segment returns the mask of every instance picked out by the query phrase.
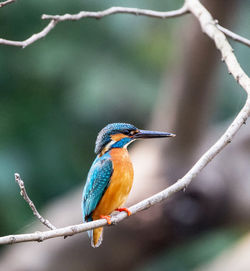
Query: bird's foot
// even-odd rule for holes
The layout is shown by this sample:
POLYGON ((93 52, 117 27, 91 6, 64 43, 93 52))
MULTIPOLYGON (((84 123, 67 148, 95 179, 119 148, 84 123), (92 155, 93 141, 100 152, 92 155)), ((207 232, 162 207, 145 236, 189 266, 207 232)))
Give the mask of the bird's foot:
POLYGON ((106 219, 106 220, 109 226, 110 224, 111 226, 111 216, 107 215, 100 215, 100 218, 105 219, 106 219))
POLYGON ((126 208, 118 208, 114 210, 120 212, 121 212, 125 211, 129 217, 131 215, 131 211, 130 211, 126 208))

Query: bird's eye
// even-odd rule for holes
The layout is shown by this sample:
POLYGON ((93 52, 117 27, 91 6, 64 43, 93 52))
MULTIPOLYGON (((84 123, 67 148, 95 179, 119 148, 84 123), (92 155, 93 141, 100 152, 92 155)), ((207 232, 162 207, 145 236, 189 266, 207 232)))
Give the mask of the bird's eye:
POLYGON ((125 130, 124 129, 123 134, 130 136, 132 136, 136 134, 137 133, 139 132, 135 130, 125 130))
POLYGON ((130 135, 130 131, 129 130, 125 130, 124 129, 123 134, 128 135, 130 135))

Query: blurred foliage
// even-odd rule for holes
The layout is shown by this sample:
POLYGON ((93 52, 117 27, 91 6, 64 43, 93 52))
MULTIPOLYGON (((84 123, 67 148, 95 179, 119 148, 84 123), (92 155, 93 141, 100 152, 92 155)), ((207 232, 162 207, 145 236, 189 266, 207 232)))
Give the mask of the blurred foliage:
MULTIPOLYGON (((6 46, 1 46, 0 55, 0 150, 0 235, 13 233, 29 223, 32 213, 20 196, 18 187, 14 181, 14 173, 18 172, 24 180, 29 194, 39 208, 51 199, 66 192, 73 187, 84 183, 85 177, 94 156, 94 145, 97 132, 108 123, 116 121, 130 122, 140 127, 146 127, 156 98, 163 72, 167 71, 179 56, 173 41, 173 35, 184 18, 164 20, 123 15, 114 15, 101 20, 87 19, 76 22, 59 23, 49 35, 24 49, 6 46)), ((34 33, 38 32, 48 23, 40 19, 43 13, 52 14, 75 13, 81 10, 99 10, 118 5, 163 10, 171 10, 181 6, 183 1, 173 1, 125 0, 121 3, 116 1, 50 0, 38 1, 27 0, 17 2, 1 9, 0 24, 1 22, 0 37, 15 40, 24 40, 34 33)), ((218 84, 221 91, 217 98, 218 110, 214 109, 214 121, 222 121, 234 115, 244 100, 244 95, 240 98, 239 91, 225 73, 225 67, 221 63, 222 70, 217 77, 223 78, 218 84), (239 107, 235 108, 235 100, 239 101, 239 107)), ((242 65, 246 70, 250 68, 250 62, 245 57, 247 48, 241 45, 234 44, 242 65)), ((246 8, 240 22, 241 29, 247 29, 250 23, 246 8)), ((250 36, 246 31, 240 34, 250 36)), ((173 268, 168 270, 182 270, 173 268)))
MULTIPOLYGON (((1 71, 0 128, 1 149, 0 156, 0 217, 0 234, 8 234, 27 224, 32 215, 31 211, 19 195, 19 190, 14 181, 14 172, 20 173, 25 182, 28 192, 39 208, 50 199, 62 194, 74 186, 83 183, 94 154, 94 144, 97 132, 107 123, 117 121, 127 121, 142 127, 147 124, 156 96, 162 71, 175 55, 173 44, 169 42, 176 20, 162 21, 140 17, 115 15, 99 20, 87 19, 77 22, 61 23, 45 38, 24 49, 5 46, 1 46, 0 56, 2 60, 0 66, 1 71)), ((118 4, 114 1, 50 1, 36 2, 30 1, 20 1, 1 9, 1 25, 0 36, 7 39, 22 40, 39 31, 48 23, 40 19, 43 13, 52 14, 75 13, 81 10, 99 10, 118 4)), ((172 1, 151 4, 151 1, 138 1, 135 6, 134 1, 123 1, 122 5, 165 10, 181 7, 181 1, 172 1)))

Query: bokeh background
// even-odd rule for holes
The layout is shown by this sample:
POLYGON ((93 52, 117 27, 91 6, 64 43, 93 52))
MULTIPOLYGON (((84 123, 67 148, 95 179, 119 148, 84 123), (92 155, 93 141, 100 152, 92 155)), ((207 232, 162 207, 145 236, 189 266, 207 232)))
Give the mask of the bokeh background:
MULTIPOLYGON (((129 204, 136 202, 162 189, 182 176, 208 147, 216 140, 243 105, 246 97, 244 93, 229 74, 212 42, 202 33, 196 20, 190 15, 172 19, 163 20, 125 15, 114 15, 99 20, 91 19, 60 23, 49 35, 24 49, 1 45, 0 53, 0 236, 46 229, 36 221, 31 211, 19 194, 19 189, 14 180, 14 172, 20 173, 30 196, 40 211, 56 226, 64 226, 81 222, 81 193, 88 170, 94 157, 94 144, 98 131, 109 122, 128 122, 144 129, 149 128, 176 132, 177 138, 170 141, 151 141, 137 143, 130 147, 135 167, 136 178, 129 204)), ((250 264, 244 256, 250 245, 248 234, 250 215, 250 179, 249 175, 250 143, 249 129, 248 125, 241 130, 233 143, 208 166, 186 191, 174 196, 169 200, 135 216, 113 228, 105 229, 104 244, 100 249, 93 250, 85 233, 62 240, 50 240, 40 244, 31 243, 0 247, 0 270, 63 270, 159 270, 250 270, 250 264)), ((15 40, 23 40, 42 29, 48 23, 41 20, 41 14, 53 14, 76 13, 81 10, 100 10, 116 5, 153 9, 165 11, 181 7, 183 1, 177 0, 155 1, 143 0, 118 2, 110 0, 104 1, 29 0, 20 1, 0 9, 0 37, 15 40)), ((220 23, 244 36, 249 37, 250 3, 246 1, 208 0, 202 1, 220 23)), ((250 49, 230 40, 241 66, 249 75, 250 67, 250 49)))

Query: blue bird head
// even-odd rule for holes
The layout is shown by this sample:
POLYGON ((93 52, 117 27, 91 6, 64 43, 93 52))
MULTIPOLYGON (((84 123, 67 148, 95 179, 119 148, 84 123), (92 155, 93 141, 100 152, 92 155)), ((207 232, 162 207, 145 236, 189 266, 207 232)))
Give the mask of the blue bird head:
POLYGON ((111 123, 113 124, 109 124, 102 129, 99 133, 97 137, 95 148, 95 153, 97 154, 104 153, 112 148, 122 148, 126 147, 132 142, 137 139, 144 138, 150 138, 169 137, 173 137, 176 135, 175 134, 163 132, 143 130, 137 128, 133 125, 126 123, 111 123))

